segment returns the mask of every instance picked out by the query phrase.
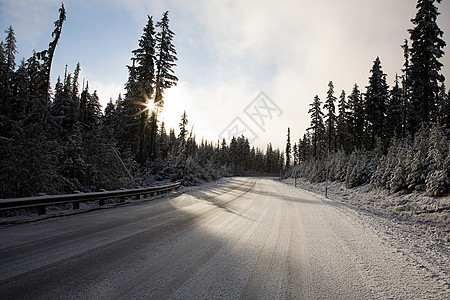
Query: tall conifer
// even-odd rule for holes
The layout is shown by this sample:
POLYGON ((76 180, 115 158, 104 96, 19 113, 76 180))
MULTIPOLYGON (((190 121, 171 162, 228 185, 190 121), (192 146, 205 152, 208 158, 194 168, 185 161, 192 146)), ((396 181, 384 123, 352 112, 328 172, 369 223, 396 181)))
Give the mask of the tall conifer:
POLYGON ((416 16, 411 21, 414 26, 414 28, 408 30, 412 43, 410 49, 410 57, 409 76, 412 95, 410 101, 412 101, 411 109, 415 110, 416 114, 410 114, 409 122, 411 123, 412 131, 417 131, 421 122, 436 121, 437 117, 436 109, 440 85, 444 81, 444 77, 440 72, 443 65, 439 60, 444 54, 443 48, 447 45, 442 38, 443 32, 439 27, 437 23, 437 18, 440 13, 434 3, 440 3, 442 0, 418 0, 416 5, 417 11, 416 16))

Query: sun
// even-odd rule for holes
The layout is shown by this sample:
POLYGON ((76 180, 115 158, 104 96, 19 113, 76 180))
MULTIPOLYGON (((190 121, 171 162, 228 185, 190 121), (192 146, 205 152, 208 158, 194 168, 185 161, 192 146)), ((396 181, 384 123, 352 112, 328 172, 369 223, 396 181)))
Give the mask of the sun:
POLYGON ((155 111, 156 113, 158 109, 158 108, 156 104, 151 100, 153 99, 148 99, 146 104, 145 105, 144 111, 145 110, 151 112, 155 111))
POLYGON ((164 105, 163 109, 159 111, 159 120, 165 122, 166 131, 170 128, 178 129, 178 123, 180 122, 180 118, 184 110, 186 109, 184 101, 184 96, 183 91, 181 86, 178 85, 166 90, 164 94, 164 105))

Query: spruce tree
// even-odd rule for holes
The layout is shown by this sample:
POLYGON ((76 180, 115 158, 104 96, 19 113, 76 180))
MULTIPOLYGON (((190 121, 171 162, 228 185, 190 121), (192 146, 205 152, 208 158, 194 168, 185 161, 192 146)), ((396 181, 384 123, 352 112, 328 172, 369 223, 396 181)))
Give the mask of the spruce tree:
POLYGON ((134 57, 132 58, 133 62, 135 81, 134 103, 138 106, 138 132, 138 140, 137 159, 141 164, 145 163, 147 156, 147 149, 146 142, 150 138, 150 157, 153 158, 155 149, 152 140, 156 138, 156 131, 157 131, 155 118, 152 118, 153 121, 150 128, 148 122, 153 111, 149 111, 149 102, 154 93, 155 75, 155 41, 154 37, 155 33, 152 17, 148 16, 148 20, 140 40, 139 41, 139 48, 133 51, 134 57), (151 137, 149 138, 148 135, 150 131, 151 137))
POLYGON ((286 171, 288 171, 291 165, 291 150, 290 133, 290 128, 288 127, 287 135, 286 150, 286 162, 285 167, 286 171))
POLYGON ((404 94, 401 87, 400 87, 398 74, 395 78, 395 83, 393 87, 390 92, 389 100, 387 106, 386 115, 385 138, 386 136, 385 146, 394 138, 401 138, 402 136, 404 122, 403 121, 403 115, 402 111, 403 97, 404 94))
POLYGON ((58 81, 55 87, 56 92, 54 98, 50 111, 50 117, 49 119, 51 136, 58 137, 65 140, 69 138, 72 133, 75 125, 79 120, 79 106, 78 99, 73 94, 74 79, 72 74, 67 71, 67 65, 63 82, 58 81))
POLYGON ((164 90, 177 84, 178 78, 174 74, 173 67, 176 66, 175 61, 177 61, 177 53, 172 42, 175 33, 169 28, 168 10, 163 14, 163 18, 155 25, 160 29, 156 36, 157 45, 156 46, 156 81, 155 104, 162 108, 164 104, 163 96, 164 90))
POLYGON ((5 54, 3 41, 0 41, 0 115, 5 115, 7 111, 7 107, 8 107, 6 100, 7 90, 7 79, 6 56, 5 54))
POLYGON ((411 86, 409 76, 409 72, 410 60, 408 40, 406 38, 402 46, 404 57, 404 63, 402 71, 403 72, 402 81, 403 100, 402 103, 402 137, 405 138, 407 130, 413 133, 413 124, 411 127, 408 121, 409 119, 418 120, 418 116, 408 117, 409 112, 414 112, 410 108, 412 104, 410 100, 411 90, 411 86))
POLYGON ((5 48, 6 63, 6 67, 9 72, 13 72, 15 69, 16 65, 15 56, 18 52, 17 50, 15 34, 12 26, 11 26, 4 32, 8 35, 7 36, 5 40, 5 44, 4 48, 5 48))
POLYGON ((140 90, 137 78, 135 62, 133 61, 132 66, 127 66, 129 75, 125 88, 126 92, 123 101, 117 105, 117 111, 119 120, 115 136, 119 143, 118 144, 119 149, 124 153, 132 153, 136 157, 139 147, 138 148, 140 134, 139 133, 140 119, 143 108, 137 104, 140 96, 140 90))
POLYGON ((338 114, 336 124, 336 130, 337 142, 339 149, 342 149, 347 152, 350 152, 351 148, 350 146, 351 138, 349 130, 349 109, 348 104, 346 98, 346 94, 343 89, 339 97, 338 108, 338 114))
MULTIPOLYGON (((59 11, 59 18, 54 23, 54 30, 52 33, 53 40, 49 44, 49 49, 36 53, 36 57, 40 60, 42 60, 42 64, 40 77, 42 78, 42 83, 40 88, 43 99, 41 99, 43 107, 47 107, 50 102, 50 73, 54 55, 56 47, 61 35, 62 29, 63 24, 66 19, 66 13, 65 8, 62 2, 59 11)), ((45 122, 47 116, 45 113, 42 117, 42 121, 45 122)))
POLYGON ((325 129, 323 121, 323 113, 321 110, 321 103, 320 98, 316 95, 312 104, 310 104, 311 108, 308 112, 311 117, 311 126, 307 129, 313 131, 313 155, 314 159, 317 159, 320 153, 320 145, 322 141, 324 135, 325 129))
POLYGON ((325 123, 326 123, 327 135, 327 139, 328 149, 332 151, 336 151, 336 130, 335 126, 336 122, 335 105, 336 98, 334 95, 334 86, 331 80, 328 85, 327 97, 325 102, 324 107, 327 111, 325 123))
POLYGON ((186 111, 184 111, 181 117, 181 120, 179 124, 179 128, 180 132, 179 131, 178 139, 183 142, 186 141, 188 135, 188 131, 186 127, 188 123, 188 121, 186 111))
POLYGON ((348 97, 349 112, 349 116, 348 121, 350 132, 352 139, 352 148, 361 149, 362 145, 364 129, 365 124, 364 113, 364 108, 362 100, 362 96, 357 84, 355 84, 351 93, 348 97))
POLYGON ((369 84, 366 88, 365 101, 365 119, 367 123, 367 130, 368 138, 366 147, 370 150, 375 148, 376 140, 378 138, 383 139, 384 129, 386 114, 386 103, 388 99, 388 86, 386 82, 386 74, 383 73, 379 57, 377 57, 374 62, 369 80, 369 84))
POLYGON ((435 3, 440 3, 442 0, 418 0, 416 5, 417 11, 416 16, 411 21, 414 26, 414 28, 408 30, 412 43, 410 49, 410 58, 409 75, 411 90, 411 95, 412 109, 417 113, 409 115, 412 130, 417 131, 421 122, 436 121, 437 117, 436 106, 439 99, 439 83, 444 82, 444 77, 440 72, 443 65, 439 60, 444 54, 443 48, 447 45, 442 38, 443 32, 436 23, 439 13, 435 3))
POLYGON ((450 103, 449 94, 447 93, 445 83, 442 83, 441 87, 440 88, 438 106, 437 104, 437 109, 439 113, 437 117, 437 122, 441 125, 446 129, 450 129, 450 103))
POLYGON ((115 104, 113 103, 112 98, 111 98, 105 108, 104 113, 102 120, 102 128, 106 136, 109 138, 113 137, 114 130, 117 120, 117 108, 115 104))
POLYGON ((298 164, 299 160, 299 155, 297 143, 294 143, 293 148, 293 163, 294 167, 298 164))

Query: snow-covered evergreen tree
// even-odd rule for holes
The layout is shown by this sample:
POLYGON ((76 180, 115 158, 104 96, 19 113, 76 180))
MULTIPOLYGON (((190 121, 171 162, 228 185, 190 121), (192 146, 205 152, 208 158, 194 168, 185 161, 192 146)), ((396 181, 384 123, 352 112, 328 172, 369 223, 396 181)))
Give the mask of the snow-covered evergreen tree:
POLYGON ((18 53, 16 44, 16 40, 14 31, 12 26, 10 26, 5 32, 7 35, 5 41, 4 47, 4 51, 6 59, 6 68, 8 72, 14 72, 16 65, 15 55, 18 53))
POLYGON ((156 36, 156 86, 155 101, 156 105, 163 107, 164 103, 163 96, 164 90, 177 84, 178 78, 174 74, 173 66, 174 68, 176 66, 175 62, 179 59, 176 58, 177 53, 172 42, 175 33, 169 28, 169 23, 168 10, 163 15, 162 19, 155 26, 160 29, 156 36))
POLYGON ((347 152, 350 152, 352 148, 350 145, 351 141, 351 135, 349 127, 349 107, 346 98, 346 94, 343 89, 339 97, 338 108, 338 113, 336 121, 336 125, 337 147, 338 150, 342 149, 347 152))
POLYGON ((402 110, 403 98, 403 93, 402 89, 399 84, 399 78, 396 74, 395 83, 390 92, 390 94, 386 109, 386 114, 385 137, 384 146, 387 146, 390 141, 394 138, 398 138, 402 137, 404 123, 402 110))
POLYGON ((350 95, 348 97, 349 114, 348 123, 349 130, 352 138, 352 149, 356 148, 361 149, 362 147, 363 135, 365 127, 364 108, 361 93, 357 84, 355 84, 350 95))
POLYGON ((286 162, 285 167, 286 171, 288 171, 291 165, 291 149, 290 132, 290 128, 288 127, 287 135, 286 148, 286 162))
POLYGON ((445 195, 449 192, 450 182, 450 178, 449 174, 450 170, 449 160, 450 152, 450 144, 447 137, 440 126, 436 125, 431 128, 429 143, 429 150, 427 159, 429 163, 428 172, 426 179, 426 190, 428 195, 433 196, 440 196, 445 195))
POLYGON ((450 90, 447 94, 446 86, 445 83, 442 83, 440 89, 439 95, 439 100, 437 106, 437 111, 439 112, 437 115, 437 122, 445 128, 449 130, 450 130, 450 99, 449 94, 450 96, 450 90))
POLYGON ((411 162, 410 162, 406 180, 406 182, 408 189, 413 190, 424 191, 426 187, 425 183, 427 175, 429 162, 427 158, 428 156, 429 145, 430 131, 427 126, 423 125, 421 129, 415 134, 413 144, 411 156, 411 162))
POLYGON ((311 117, 311 124, 308 130, 312 130, 313 134, 312 133, 313 143, 313 155, 314 159, 318 158, 322 149, 320 147, 323 141, 325 130, 323 119, 323 113, 321 110, 321 103, 320 98, 316 95, 314 99, 313 103, 310 104, 310 108, 308 112, 311 117))
POLYGON ((370 150, 375 148, 377 138, 384 139, 386 111, 386 104, 388 100, 388 86, 386 82, 386 74, 383 73, 379 57, 377 57, 374 62, 369 80, 369 84, 366 88, 364 108, 365 120, 367 124, 366 133, 368 135, 366 143, 366 148, 370 150))
POLYGON ((336 98, 334 95, 334 86, 331 80, 328 85, 327 97, 323 108, 327 110, 325 117, 326 130, 327 138, 327 146, 329 151, 335 151, 337 146, 336 139, 336 123, 335 104, 336 98))
POLYGON ((294 143, 292 150, 293 148, 293 163, 294 167, 298 164, 299 160, 299 155, 297 143, 294 143))
POLYGON ((410 126, 414 132, 418 130, 421 122, 436 121, 437 117, 436 106, 439 99, 438 95, 440 87, 438 84, 444 82, 444 77, 440 72, 443 65, 439 60, 444 56, 443 48, 447 45, 442 38, 443 32, 437 24, 437 18, 439 13, 435 3, 440 3, 442 0, 417 0, 417 11, 416 15, 411 21, 414 26, 414 28, 408 30, 410 34, 410 38, 412 42, 410 49, 410 65, 408 70, 411 89, 411 104, 410 109, 414 110, 409 115, 409 120, 410 126))

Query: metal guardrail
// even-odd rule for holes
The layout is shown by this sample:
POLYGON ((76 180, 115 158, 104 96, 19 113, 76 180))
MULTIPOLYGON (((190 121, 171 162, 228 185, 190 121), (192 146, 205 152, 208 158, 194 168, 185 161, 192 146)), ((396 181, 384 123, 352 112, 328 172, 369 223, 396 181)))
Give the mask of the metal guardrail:
POLYGON ((60 195, 50 195, 8 199, 0 199, 0 211, 9 211, 21 209, 36 208, 38 209, 38 214, 42 215, 46 212, 45 207, 53 205, 58 205, 72 203, 73 205, 73 209, 79 209, 79 205, 81 202, 94 201, 99 200, 99 206, 105 205, 105 200, 119 198, 120 202, 124 202, 127 197, 136 197, 138 200, 142 196, 146 197, 169 192, 169 191, 180 188, 181 184, 179 182, 161 186, 157 186, 135 189, 129 189, 110 191, 87 193, 83 193, 60 195))

